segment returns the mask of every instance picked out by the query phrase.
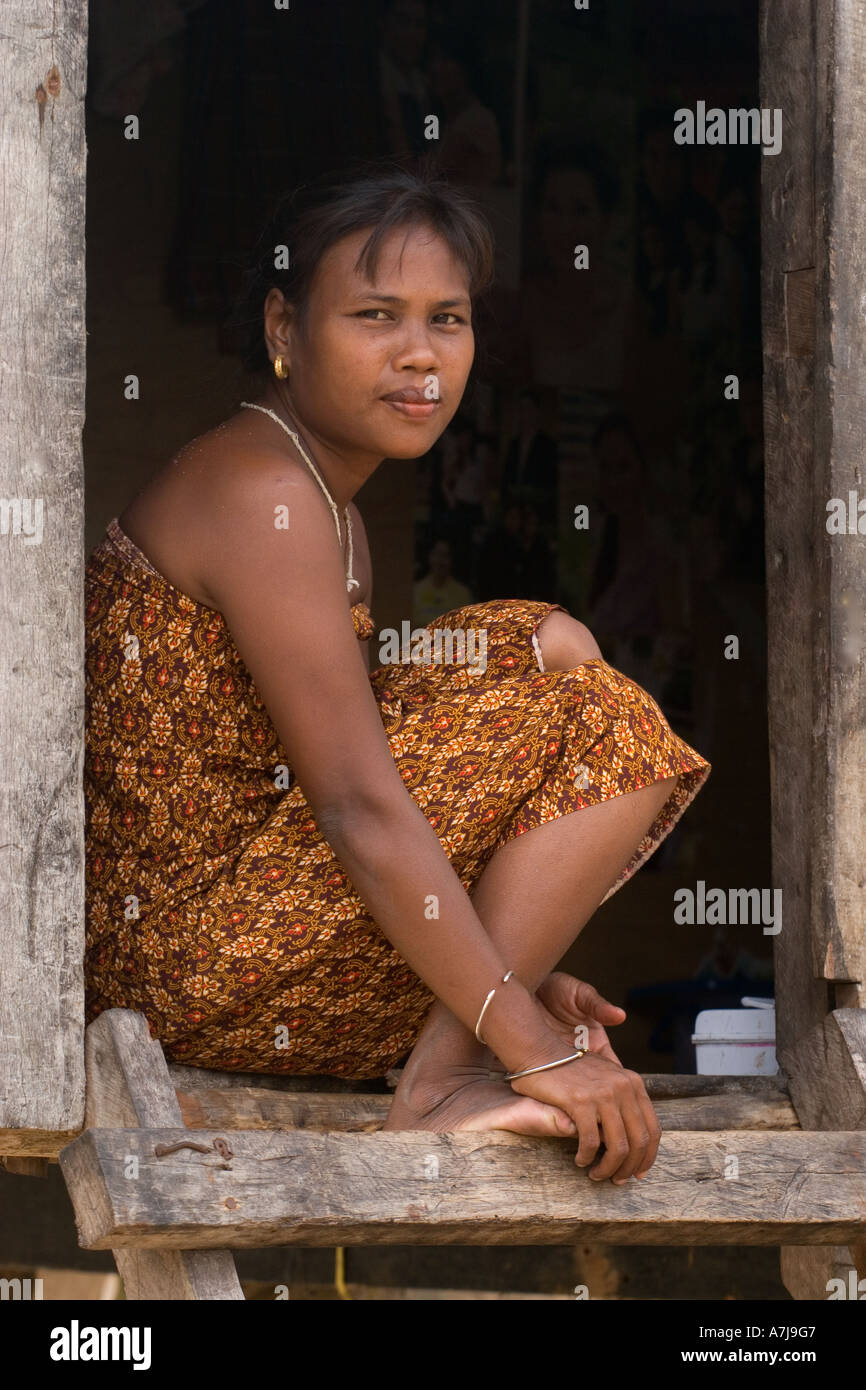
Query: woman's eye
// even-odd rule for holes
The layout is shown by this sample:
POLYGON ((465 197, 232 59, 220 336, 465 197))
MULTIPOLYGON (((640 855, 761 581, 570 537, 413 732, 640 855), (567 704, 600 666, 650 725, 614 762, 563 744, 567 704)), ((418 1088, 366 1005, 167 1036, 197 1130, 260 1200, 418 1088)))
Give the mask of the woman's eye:
MULTIPOLYGON (((440 324, 442 326, 451 327, 466 322, 463 318, 456 314, 448 312, 443 312, 433 317, 433 322, 440 324), (442 320, 450 320, 444 324, 442 320)), ((368 308, 357 313, 355 317, 367 317, 373 315, 381 315, 386 320, 390 317, 387 311, 377 308, 368 308)), ((380 320, 370 320, 373 321, 382 321, 380 320)))

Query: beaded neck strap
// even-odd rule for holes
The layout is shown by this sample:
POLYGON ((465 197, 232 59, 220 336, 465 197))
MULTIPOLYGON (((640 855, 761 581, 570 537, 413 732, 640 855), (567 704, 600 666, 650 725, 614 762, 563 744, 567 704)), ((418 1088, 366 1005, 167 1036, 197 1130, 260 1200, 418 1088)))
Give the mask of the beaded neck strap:
MULTIPOLYGON (((278 423, 291 438, 321 487, 332 511, 337 531, 338 541, 342 547, 342 540, 339 523, 338 509, 322 477, 303 447, 297 434, 271 409, 251 402, 241 401, 240 406, 256 409, 268 415, 278 423)), ((344 508, 344 514, 348 543, 348 565, 346 581, 347 592, 360 587, 359 581, 352 575, 353 551, 352 527, 348 508, 344 508)))

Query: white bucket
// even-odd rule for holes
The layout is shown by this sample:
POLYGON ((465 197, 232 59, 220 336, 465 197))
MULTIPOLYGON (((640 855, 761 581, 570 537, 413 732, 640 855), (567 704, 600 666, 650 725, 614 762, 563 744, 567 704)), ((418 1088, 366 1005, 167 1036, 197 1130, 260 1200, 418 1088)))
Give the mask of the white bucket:
POLYGON ((775 1012, 773 999, 742 998, 741 1009, 707 1010, 698 1014, 692 1039, 696 1052, 697 1073, 704 1075, 775 1075, 778 1071, 775 1046, 775 1012))

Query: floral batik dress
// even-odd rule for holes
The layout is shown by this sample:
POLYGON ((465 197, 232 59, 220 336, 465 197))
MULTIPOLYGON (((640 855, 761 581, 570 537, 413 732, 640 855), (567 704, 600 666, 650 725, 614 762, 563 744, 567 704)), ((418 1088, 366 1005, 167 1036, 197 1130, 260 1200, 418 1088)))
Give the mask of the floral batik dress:
MULTIPOLYGON (((227 1070, 371 1078, 383 1075, 413 1047, 434 996, 390 943, 355 892, 292 773, 287 754, 220 613, 183 594, 155 569, 113 519, 86 569, 86 1021, 112 1006, 140 1010, 172 1061, 227 1070)), ((641 688, 599 657, 568 671, 544 671, 535 629, 558 604, 517 599, 473 603, 439 616, 428 627, 486 633, 486 664, 390 662, 369 675, 384 730, 404 784, 430 823, 465 888, 470 891, 494 853, 510 839, 552 819, 678 774, 680 781, 607 897, 627 881, 667 835, 709 775, 709 764, 671 730, 656 702, 641 688)), ((365 603, 351 609, 357 636, 369 641, 376 629, 365 603)))

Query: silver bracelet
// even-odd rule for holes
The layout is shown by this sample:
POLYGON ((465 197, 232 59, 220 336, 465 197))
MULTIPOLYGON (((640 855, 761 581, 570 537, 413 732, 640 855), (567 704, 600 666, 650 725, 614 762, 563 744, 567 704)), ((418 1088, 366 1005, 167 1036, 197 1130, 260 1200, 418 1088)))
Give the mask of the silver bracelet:
POLYGON ((507 1082, 529 1074, 555 1068, 559 1066, 581 1057, 586 1054, 587 1049, 579 1049, 569 1056, 550 1063, 539 1066, 526 1069, 512 1073, 506 1073, 503 1079, 507 1082))
MULTIPOLYGON (((479 1032, 484 1015, 496 991, 494 987, 488 994, 482 1007, 475 1030, 475 1035, 478 1042, 484 1045, 484 1041, 479 1032)), ((514 974, 514 970, 510 970, 503 976, 502 983, 506 983, 514 974)))

